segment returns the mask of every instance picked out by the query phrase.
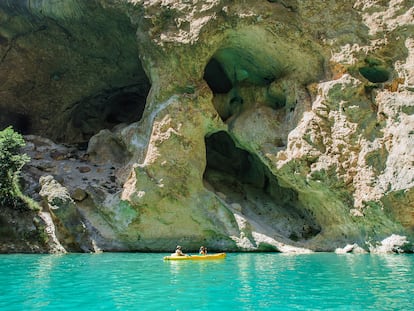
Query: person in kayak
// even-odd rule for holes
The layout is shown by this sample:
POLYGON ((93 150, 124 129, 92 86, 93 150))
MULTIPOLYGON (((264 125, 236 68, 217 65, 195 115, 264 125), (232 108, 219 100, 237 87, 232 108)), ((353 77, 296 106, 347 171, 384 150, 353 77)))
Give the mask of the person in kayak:
POLYGON ((207 248, 203 246, 201 246, 199 250, 199 254, 202 255, 207 255, 207 248))
POLYGON ((182 249, 180 245, 177 245, 175 252, 173 255, 176 256, 187 256, 187 254, 184 254, 182 251, 182 249))

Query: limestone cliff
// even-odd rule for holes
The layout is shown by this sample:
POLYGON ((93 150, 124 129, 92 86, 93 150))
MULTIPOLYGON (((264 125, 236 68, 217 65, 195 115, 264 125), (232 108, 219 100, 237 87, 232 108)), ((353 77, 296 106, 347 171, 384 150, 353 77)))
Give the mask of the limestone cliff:
POLYGON ((346 250, 413 250, 414 228, 414 4, 412 0, 373 1, 363 0, 346 1, 244 0, 95 0, 37 1, 4 1, 0 3, 0 126, 12 125, 27 136, 26 152, 33 158, 24 173, 27 193, 53 218, 58 241, 68 251, 126 250, 169 251, 178 243, 194 251, 202 244, 213 250, 242 251, 269 250, 288 252, 330 251, 350 245, 346 250))

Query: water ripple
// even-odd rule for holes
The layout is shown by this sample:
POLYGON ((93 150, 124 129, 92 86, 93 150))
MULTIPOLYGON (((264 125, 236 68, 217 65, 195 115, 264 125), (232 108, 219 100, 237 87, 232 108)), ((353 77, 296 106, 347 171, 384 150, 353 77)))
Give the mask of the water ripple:
POLYGON ((256 254, 229 254, 226 260, 203 262, 162 262, 163 254, 83 254, 58 256, 54 255, 0 255, 0 310, 204 310, 410 310, 414 309, 412 294, 414 290, 414 256, 404 255, 397 256, 316 254, 288 256, 274 253, 256 254))

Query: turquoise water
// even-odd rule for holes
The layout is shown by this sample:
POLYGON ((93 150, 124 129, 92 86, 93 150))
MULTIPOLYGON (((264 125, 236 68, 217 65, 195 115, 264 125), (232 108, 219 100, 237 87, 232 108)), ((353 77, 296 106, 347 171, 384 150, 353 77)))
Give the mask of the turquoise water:
POLYGON ((414 255, 339 255, 326 253, 303 255, 287 255, 274 253, 244 254, 229 254, 225 260, 199 262, 165 262, 161 259, 165 254, 117 253, 98 254, 40 255, 0 255, 0 310, 189 310, 368 310, 414 310, 414 255))

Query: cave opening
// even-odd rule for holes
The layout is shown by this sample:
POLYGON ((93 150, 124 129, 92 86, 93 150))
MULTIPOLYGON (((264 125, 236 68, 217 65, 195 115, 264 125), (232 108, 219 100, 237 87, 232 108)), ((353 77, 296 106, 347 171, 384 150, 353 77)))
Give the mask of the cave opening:
POLYGON ((206 65, 203 78, 207 83, 214 94, 225 94, 229 92, 233 87, 232 82, 226 73, 223 67, 217 59, 211 58, 207 65, 206 65))
POLYGON ((131 92, 124 92, 126 93, 117 94, 110 99, 106 107, 106 112, 104 113, 105 119, 104 121, 108 124, 108 128, 114 126, 120 123, 125 123, 129 124, 141 120, 145 107, 145 103, 146 97, 142 94, 131 92))
POLYGON ((298 193, 293 189, 281 186, 278 179, 261 161, 257 156, 241 148, 237 147, 230 135, 224 131, 220 131, 205 138, 206 148, 206 167, 203 177, 206 188, 222 198, 229 207, 236 202, 241 206, 241 213, 256 222, 260 222, 264 226, 270 228, 277 234, 295 241, 310 239, 321 231, 320 227, 312 216, 300 203, 298 193))
POLYGON ((252 107, 258 102, 276 109, 283 108, 286 104, 286 98, 283 90, 274 91, 273 89, 269 92, 273 83, 285 73, 285 67, 281 64, 271 55, 269 55, 258 47, 247 44, 246 47, 236 46, 237 47, 229 46, 218 49, 205 66, 203 77, 213 94, 213 103, 216 110, 223 121, 226 122, 240 113, 252 107))
POLYGON ((99 3, 90 3, 86 7, 80 6, 88 11, 80 10, 72 13, 70 5, 61 11, 47 9, 47 4, 31 5, 24 1, 16 1, 0 5, 0 12, 8 21, 0 31, 0 45, 13 42, 13 49, 4 55, 3 70, 6 78, 0 87, 3 99, 0 103, 0 128, 12 125, 15 130, 22 134, 30 134, 46 138, 60 144, 74 145, 87 143, 89 139, 103 129, 114 130, 120 124, 129 124, 141 120, 151 85, 140 59, 141 44, 136 36, 136 27, 122 10, 106 7, 99 3), (20 40, 14 41, 18 36, 20 40))
POLYGON ((127 125, 136 122, 140 121, 144 112, 146 103, 146 99, 150 89, 150 83, 145 75, 140 83, 135 85, 126 87, 113 89, 104 91, 94 96, 88 97, 75 104, 73 109, 69 117, 69 122, 66 130, 61 132, 61 136, 57 140, 69 143, 74 143, 79 144, 87 142, 91 137, 103 129, 107 129, 111 130, 121 124, 127 125))
POLYGON ((383 83, 389 80, 391 73, 391 72, 387 67, 385 63, 382 60, 371 55, 371 56, 366 57, 365 61, 365 65, 360 67, 359 69, 359 73, 365 78, 372 83, 383 83))
POLYGON ((359 71, 364 78, 373 83, 382 83, 388 81, 390 74, 390 73, 387 69, 382 66, 367 66, 359 68, 359 71))
POLYGON ((20 113, 5 110, 0 107, 0 131, 3 130, 9 126, 12 126, 14 130, 24 135, 30 134, 32 126, 31 121, 31 120, 27 115, 20 113))

